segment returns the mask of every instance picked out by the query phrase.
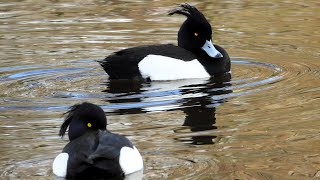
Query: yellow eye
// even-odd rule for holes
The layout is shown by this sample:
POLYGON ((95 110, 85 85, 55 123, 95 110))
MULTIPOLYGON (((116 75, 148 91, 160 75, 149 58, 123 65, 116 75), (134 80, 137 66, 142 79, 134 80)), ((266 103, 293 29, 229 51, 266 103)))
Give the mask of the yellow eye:
POLYGON ((92 124, 91 123, 87 123, 87 127, 90 127, 88 128, 92 127, 92 124))
POLYGON ((198 36, 198 33, 196 32, 195 31, 194 36, 198 36))

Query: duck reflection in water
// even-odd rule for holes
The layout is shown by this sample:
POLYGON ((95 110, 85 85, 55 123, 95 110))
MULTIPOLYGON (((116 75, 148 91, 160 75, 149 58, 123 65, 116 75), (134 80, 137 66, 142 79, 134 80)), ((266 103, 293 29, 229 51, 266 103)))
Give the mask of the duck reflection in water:
POLYGON ((112 96, 106 99, 106 101, 112 104, 132 104, 132 106, 128 107, 121 106, 121 108, 118 108, 114 110, 111 114, 138 114, 146 112, 140 107, 136 105, 135 104, 135 103, 139 103, 142 101, 141 97, 141 93, 145 91, 141 89, 145 86, 147 86, 151 85, 147 82, 144 82, 132 80, 109 80, 106 84, 107 88, 103 92, 107 93, 114 96, 112 96))
MULTIPOLYGON (((178 108, 165 109, 167 111, 182 110, 185 114, 184 123, 181 125, 185 127, 175 129, 175 133, 181 133, 185 128, 190 129, 191 132, 198 132, 216 129, 216 107, 219 106, 226 101, 225 95, 233 92, 227 87, 231 86, 231 74, 228 73, 223 75, 212 77, 206 81, 198 81, 198 83, 192 83, 187 85, 183 85, 175 88, 173 86, 171 89, 179 90, 179 94, 182 98, 174 102, 180 105, 178 108), (193 95, 197 93, 196 97, 187 95, 193 95)), ((145 82, 130 80, 111 80, 106 83, 107 88, 102 92, 106 92, 110 97, 105 100, 113 105, 116 104, 120 107, 114 109, 110 114, 139 114, 149 112, 148 103, 145 102, 145 99, 152 94, 148 89, 154 89, 155 82, 145 82)), ((186 137, 175 139, 181 142, 199 145, 208 144, 214 144, 216 136, 212 135, 200 135, 196 133, 196 135, 191 136, 191 139, 186 137)))
MULTIPOLYGON (((200 88, 192 89, 191 92, 185 92, 188 93, 204 93, 205 95, 201 97, 192 98, 186 99, 183 105, 182 111, 186 114, 185 119, 183 126, 186 126, 190 128, 191 132, 196 132, 217 129, 216 125, 216 116, 215 118, 216 111, 216 107, 220 105, 227 100, 222 95, 232 93, 232 90, 225 87, 231 86, 230 80, 232 75, 226 74, 221 76, 216 77, 212 77, 208 82, 204 88, 200 88), (216 97, 221 97, 222 98, 213 98, 216 97)), ((191 137, 192 141, 191 143, 196 145, 209 144, 214 144, 214 139, 218 136, 210 135, 196 135, 191 137)), ((188 140, 184 140, 180 139, 179 141, 190 141, 188 140)))

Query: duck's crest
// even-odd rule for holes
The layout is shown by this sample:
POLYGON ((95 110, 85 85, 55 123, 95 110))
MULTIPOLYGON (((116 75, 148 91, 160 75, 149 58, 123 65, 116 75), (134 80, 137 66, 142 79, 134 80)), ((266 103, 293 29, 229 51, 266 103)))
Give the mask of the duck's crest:
POLYGON ((62 125, 61 126, 59 133, 59 136, 63 137, 65 134, 65 133, 73 118, 76 110, 82 105, 80 104, 76 104, 72 106, 71 106, 67 112, 63 114, 65 117, 65 119, 62 125))
POLYGON ((197 17, 197 18, 201 17, 199 18, 203 18, 205 19, 204 15, 193 6, 187 3, 183 3, 181 4, 174 9, 169 11, 168 14, 168 15, 179 14, 184 15, 189 18, 193 18, 197 17))

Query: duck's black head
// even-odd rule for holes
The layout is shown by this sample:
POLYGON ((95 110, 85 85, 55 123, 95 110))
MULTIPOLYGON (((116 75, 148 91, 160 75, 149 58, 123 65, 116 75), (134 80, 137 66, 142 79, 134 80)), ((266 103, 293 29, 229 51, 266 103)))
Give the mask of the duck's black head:
POLYGON ((64 136, 65 133, 69 125, 68 137, 69 136, 70 141, 84 134, 89 131, 102 129, 100 130, 106 130, 107 119, 106 118, 104 111, 98 106, 90 103, 84 102, 85 103, 78 104, 71 106, 69 111, 65 113, 65 119, 62 125, 61 126, 59 134, 60 136, 64 136))
POLYGON ((178 35, 178 46, 179 46, 192 52, 197 53, 203 54, 205 53, 212 58, 221 58, 223 57, 222 53, 217 50, 213 45, 211 39, 212 35, 212 31, 211 26, 203 14, 194 7, 186 3, 180 5, 176 8, 170 11, 169 10, 169 15, 177 14, 181 14, 186 16, 187 18, 180 28, 178 35))

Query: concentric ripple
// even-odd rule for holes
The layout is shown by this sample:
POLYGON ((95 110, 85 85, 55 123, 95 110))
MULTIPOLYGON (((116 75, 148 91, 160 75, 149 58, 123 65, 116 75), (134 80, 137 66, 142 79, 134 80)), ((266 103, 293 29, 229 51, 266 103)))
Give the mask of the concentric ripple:
MULTIPOLYGON (((316 94, 320 91, 318 87, 310 88, 300 88, 297 81, 306 78, 319 78, 319 66, 307 64, 293 64, 289 66, 258 62, 242 58, 238 58, 232 61, 232 73, 224 76, 207 79, 191 79, 187 80, 141 83, 129 81, 106 81, 107 76, 101 69, 95 60, 88 60, 74 61, 57 66, 44 64, 25 66, 17 66, 0 68, 0 88, 3 93, 0 109, 4 117, 13 112, 16 114, 39 111, 53 114, 58 112, 59 115, 75 103, 86 101, 97 103, 110 115, 124 115, 129 114, 138 115, 148 112, 155 112, 160 113, 174 111, 185 113, 182 124, 176 121, 152 122, 157 125, 139 125, 133 131, 132 123, 145 124, 144 119, 134 122, 124 119, 119 122, 113 122, 113 126, 126 133, 141 132, 135 134, 136 138, 140 137, 141 144, 147 143, 146 136, 154 139, 153 143, 157 144, 156 148, 163 148, 167 150, 154 150, 146 145, 145 149, 149 149, 145 153, 149 166, 146 171, 145 178, 157 178, 178 177, 182 179, 192 179, 203 176, 207 177, 211 174, 224 178, 224 174, 219 172, 227 172, 231 169, 240 170, 244 168, 241 164, 237 166, 233 164, 221 162, 219 157, 214 156, 205 148, 201 149, 187 150, 181 145, 201 145, 206 146, 212 144, 216 144, 219 153, 219 144, 224 134, 224 139, 232 138, 229 134, 244 127, 241 123, 232 129, 224 130, 223 126, 217 126, 216 119, 217 107, 222 106, 232 100, 250 95, 259 96, 259 98, 251 98, 252 101, 267 102, 267 107, 274 108, 272 102, 282 96, 290 107, 294 101, 287 100, 291 97, 295 97, 297 94, 312 93, 316 94), (172 139, 175 143, 163 147, 163 138, 172 139), (174 150, 174 158, 166 158, 166 153, 174 150), (166 134, 159 135, 162 131, 171 132, 166 134), (261 92, 266 95, 260 97, 261 92), (299 89, 292 92, 291 89, 299 89), (153 154, 157 151, 161 154, 153 154)), ((25 161, 9 162, 0 177, 24 175, 28 171, 30 176, 50 176, 50 159, 36 158, 25 161), (46 166, 42 169, 35 168, 40 165, 46 166)), ((56 120, 48 120, 40 112, 39 117, 45 119, 41 122, 35 122, 29 121, 29 125, 25 127, 25 131, 39 127, 49 126, 43 130, 53 134, 56 127, 46 125, 51 123, 58 124, 56 120)), ((17 119, 15 124, 9 123, 9 118, 7 122, 2 123, 3 134, 10 138, 15 127, 20 127, 25 122, 17 119)), ((58 137, 49 136, 50 144, 40 144, 32 145, 50 151, 49 147, 56 143, 58 137)), ((260 177, 260 173, 249 175, 240 171, 238 176, 249 177, 260 177)), ((303 104, 315 100, 306 98, 298 103, 303 104)), ((61 141, 60 146, 65 143, 61 141)))
MULTIPOLYGON (((214 116, 215 108, 221 105, 230 98, 235 97, 242 96, 264 90, 273 87, 273 84, 282 79, 283 73, 281 69, 275 65, 244 60, 233 60, 232 79, 229 74, 218 78, 208 79, 193 79, 189 80, 141 83, 126 81, 112 82, 106 81, 107 77, 95 60, 83 60, 81 61, 74 61, 57 66, 45 64, 41 64, 34 66, 17 66, 2 68, 0 70, 0 88, 3 93, 0 109, 3 115, 9 114, 13 112, 16 114, 30 112, 45 112, 53 114, 57 112, 60 114, 69 108, 69 106, 82 101, 88 101, 96 103, 102 106, 106 112, 113 115, 134 114, 139 114, 147 112, 158 112, 180 110, 186 114, 186 118, 183 124, 184 128, 173 128, 176 135, 175 141, 184 144, 213 144, 216 140, 216 136, 211 134, 206 130, 216 129, 215 122, 211 120, 214 116), (199 115, 199 112, 208 119, 204 118, 203 122, 195 124, 194 117, 199 115)), ((33 168, 41 163, 50 168, 50 160, 32 159, 31 160, 12 163, 3 171, 2 176, 22 174, 31 169, 34 174, 41 176, 47 176, 50 170, 36 170, 33 168)), ((207 171, 209 167, 213 166, 211 162, 191 163, 200 159, 192 160, 181 159, 177 158, 171 162, 181 164, 174 173, 182 177, 183 173, 187 170, 197 168, 196 173, 201 173, 201 171, 207 171)), ((20 126, 24 122, 19 120, 16 124, 5 123, 4 128, 4 133, 8 132, 8 138, 12 133, 10 129, 20 126)), ((49 123, 45 119, 41 125, 36 125, 40 122, 31 123, 26 130, 49 123)), ((52 144, 56 141, 58 137, 50 137, 52 144)), ((48 127, 47 129, 51 134, 54 127, 48 127)), ((147 127, 141 129, 143 132, 151 127, 147 127)), ((164 130, 159 125, 159 131, 164 130)), ((155 131, 155 127, 152 127, 151 131, 155 131)), ((187 176, 193 177, 191 173, 187 176)), ((126 124, 126 121, 120 122, 126 124)), ((41 147, 44 145, 35 145, 41 147)))
POLYGON ((246 60, 234 60, 231 78, 228 76, 210 79, 197 79, 174 81, 144 83, 130 82, 103 82, 107 77, 97 66, 97 62, 88 60, 75 63, 65 64, 60 67, 45 65, 8 67, 0 69, 0 88, 4 95, 3 100, 0 106, 0 110, 14 109, 18 110, 22 109, 24 110, 65 109, 71 103, 83 101, 89 101, 98 102, 106 111, 119 114, 166 111, 199 105, 199 102, 205 100, 208 107, 215 106, 226 99, 232 97, 245 95, 270 88, 285 75, 280 67, 272 64, 251 62, 246 60), (61 105, 61 98, 64 102, 61 105))

